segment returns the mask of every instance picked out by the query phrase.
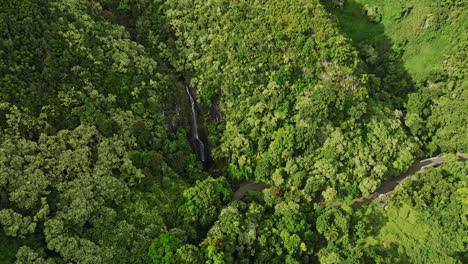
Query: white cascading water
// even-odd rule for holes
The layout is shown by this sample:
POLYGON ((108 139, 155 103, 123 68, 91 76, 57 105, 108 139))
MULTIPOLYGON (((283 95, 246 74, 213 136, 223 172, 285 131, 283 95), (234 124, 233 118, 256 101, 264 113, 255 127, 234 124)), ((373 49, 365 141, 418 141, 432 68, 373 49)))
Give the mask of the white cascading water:
POLYGON ((191 105, 192 123, 192 136, 194 140, 194 144, 196 149, 197 154, 201 162, 205 162, 205 152, 204 148, 205 148, 203 141, 200 139, 198 131, 198 125, 196 116, 195 103, 194 99, 192 96, 188 85, 185 85, 185 90, 190 100, 191 105))

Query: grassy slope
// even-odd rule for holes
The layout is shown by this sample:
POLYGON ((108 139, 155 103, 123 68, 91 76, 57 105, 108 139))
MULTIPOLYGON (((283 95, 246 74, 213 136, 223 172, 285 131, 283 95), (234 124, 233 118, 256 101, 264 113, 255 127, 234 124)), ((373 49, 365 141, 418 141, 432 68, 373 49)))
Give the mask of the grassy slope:
POLYGON ((460 244, 457 244, 457 240, 447 234, 445 228, 436 223, 432 222, 428 223, 427 214, 422 213, 410 206, 405 204, 401 208, 391 207, 386 214, 389 220, 381 230, 377 238, 379 239, 383 248, 388 249, 394 244, 399 245, 400 250, 405 252, 413 263, 459 263, 454 256, 454 251, 459 248, 460 244))
MULTIPOLYGON (((465 26, 468 25, 467 16, 463 16, 463 10, 459 9, 448 12, 439 7, 434 6, 436 1, 426 0, 348 0, 344 9, 336 12, 341 29, 353 42, 354 46, 358 47, 367 44, 387 45, 396 47, 403 43, 404 51, 401 57, 402 65, 412 78, 417 82, 425 79, 433 68, 442 66, 446 56, 454 54, 458 44, 466 40, 465 26), (371 23, 363 13, 363 9, 366 5, 370 7, 377 7, 381 16, 381 22, 377 24, 371 23), (412 6, 410 13, 397 20, 401 13, 407 6, 412 6)), ((373 209, 382 212, 382 218, 385 223, 378 233, 376 242, 383 250, 391 250, 393 246, 403 262, 426 263, 460 263, 467 260, 463 253, 463 244, 456 236, 456 231, 440 224, 444 221, 436 222, 431 220, 429 209, 417 210, 413 207, 406 204, 401 207, 391 207, 385 210, 379 208, 373 209)))
POLYGON ((434 1, 428 0, 410 0, 406 1, 398 0, 348 0, 345 8, 337 13, 340 25, 342 29, 353 41, 355 45, 377 41, 383 38, 382 34, 391 39, 395 45, 407 41, 402 58, 405 67, 411 76, 416 81, 421 81, 425 78, 433 67, 440 65, 443 61, 445 56, 451 54, 456 46, 464 37, 463 35, 464 29, 463 25, 467 25, 467 16, 463 16, 463 10, 455 10, 448 13, 446 18, 442 15, 443 11, 441 8, 434 5, 434 1), (374 7, 378 7, 378 13, 382 15, 382 19, 380 24, 374 24, 369 22, 362 11, 364 6, 374 7), (413 6, 408 15, 399 18, 405 7, 413 6))

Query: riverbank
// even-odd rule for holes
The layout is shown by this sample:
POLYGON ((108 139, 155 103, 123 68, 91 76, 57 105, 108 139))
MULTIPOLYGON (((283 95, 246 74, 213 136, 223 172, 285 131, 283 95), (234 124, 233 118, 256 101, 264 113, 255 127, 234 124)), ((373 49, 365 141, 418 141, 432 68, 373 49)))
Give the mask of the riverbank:
MULTIPOLYGON (((430 167, 435 167, 443 164, 448 161, 445 156, 440 156, 438 157, 434 157, 418 161, 408 168, 404 173, 385 182, 373 193, 371 195, 354 199, 352 203, 352 207, 358 207, 368 203, 376 199, 377 198, 387 196, 387 194, 393 191, 396 187, 399 184, 405 179, 413 175, 417 172, 423 169, 430 167)), ((270 185, 262 182, 250 182, 243 185, 237 189, 233 196, 233 200, 241 200, 248 191, 253 190, 258 191, 262 191, 271 187, 270 185)), ((334 207, 340 206, 344 203, 338 202, 328 203, 324 201, 318 202, 313 202, 319 205, 326 205, 328 204, 334 207)), ((460 153, 456 153, 460 161, 468 161, 468 154, 460 153)))

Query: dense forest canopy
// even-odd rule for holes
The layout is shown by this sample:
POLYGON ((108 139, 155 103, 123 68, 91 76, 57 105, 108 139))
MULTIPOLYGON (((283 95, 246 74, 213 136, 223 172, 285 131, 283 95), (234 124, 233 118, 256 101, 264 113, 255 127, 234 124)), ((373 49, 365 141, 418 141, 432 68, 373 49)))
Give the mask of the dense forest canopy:
POLYGON ((460 0, 329 0, 97 0, 0 0, 0 263, 332 263, 468 263, 468 162, 464 162, 468 148, 468 117, 466 3, 460 0), (440 157, 441 165, 407 173, 412 164, 428 157, 440 157), (393 190, 377 197, 375 192, 402 174, 406 179, 393 190), (239 197, 232 196, 239 186, 256 181, 260 187, 239 197), (374 197, 360 206, 352 206, 355 198, 374 197), (204 144, 206 157, 200 158, 197 140, 204 144))

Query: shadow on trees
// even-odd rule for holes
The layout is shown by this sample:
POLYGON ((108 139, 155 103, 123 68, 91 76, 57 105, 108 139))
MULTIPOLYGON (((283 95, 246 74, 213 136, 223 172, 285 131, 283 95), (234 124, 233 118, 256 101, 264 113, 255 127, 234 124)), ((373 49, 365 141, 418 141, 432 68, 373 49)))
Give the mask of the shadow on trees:
POLYGON ((363 62, 364 71, 371 76, 369 83, 370 87, 369 91, 372 98, 378 102, 392 106, 401 110, 403 105, 407 100, 407 96, 410 92, 415 91, 415 85, 411 77, 405 68, 401 58, 403 54, 406 42, 394 43, 391 38, 386 35, 384 25, 381 23, 382 15, 376 7, 364 6, 354 0, 339 0, 329 1, 321 0, 330 13, 335 16, 340 32, 350 39, 354 47, 359 51, 359 55, 363 62))

